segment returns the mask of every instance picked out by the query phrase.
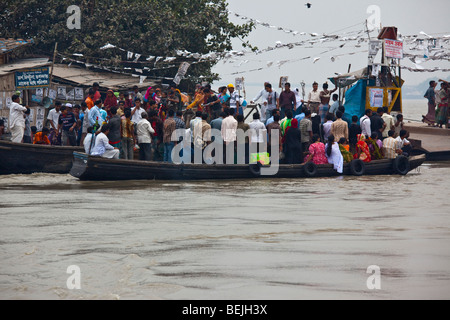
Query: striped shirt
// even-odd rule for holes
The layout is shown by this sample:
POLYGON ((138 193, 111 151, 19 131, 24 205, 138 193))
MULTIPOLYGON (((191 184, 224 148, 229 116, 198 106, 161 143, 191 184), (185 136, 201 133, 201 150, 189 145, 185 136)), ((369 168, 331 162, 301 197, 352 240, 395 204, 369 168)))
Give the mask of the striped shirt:
POLYGON ((383 146, 384 154, 385 158, 390 159, 395 159, 397 156, 396 150, 398 150, 398 143, 393 137, 389 137, 383 140, 383 146))

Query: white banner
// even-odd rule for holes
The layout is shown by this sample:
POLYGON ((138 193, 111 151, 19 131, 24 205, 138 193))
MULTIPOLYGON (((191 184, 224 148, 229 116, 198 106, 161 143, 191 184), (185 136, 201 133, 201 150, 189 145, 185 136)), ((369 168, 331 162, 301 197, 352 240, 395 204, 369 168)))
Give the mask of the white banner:
POLYGON ((399 59, 403 59, 403 43, 404 42, 395 40, 385 39, 385 53, 386 57, 391 58, 399 59))

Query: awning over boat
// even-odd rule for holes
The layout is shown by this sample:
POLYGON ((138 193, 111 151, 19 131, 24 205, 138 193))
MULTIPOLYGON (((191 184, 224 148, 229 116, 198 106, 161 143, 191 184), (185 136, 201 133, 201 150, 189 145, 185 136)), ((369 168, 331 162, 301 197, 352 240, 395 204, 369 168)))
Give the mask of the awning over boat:
POLYGON ((333 84, 341 88, 349 86, 361 79, 367 79, 368 75, 368 68, 366 67, 362 69, 357 71, 355 71, 350 73, 342 74, 336 77, 330 78, 329 79, 333 84))
POLYGON ((145 88, 156 85, 157 83, 146 80, 140 84, 140 78, 126 75, 109 72, 96 71, 85 68, 82 68, 74 66, 70 66, 63 64, 54 64, 53 77, 54 82, 57 82, 69 85, 85 87, 91 87, 94 82, 99 82, 100 87, 115 90, 124 90, 132 88, 134 86, 138 86, 138 88, 145 88))

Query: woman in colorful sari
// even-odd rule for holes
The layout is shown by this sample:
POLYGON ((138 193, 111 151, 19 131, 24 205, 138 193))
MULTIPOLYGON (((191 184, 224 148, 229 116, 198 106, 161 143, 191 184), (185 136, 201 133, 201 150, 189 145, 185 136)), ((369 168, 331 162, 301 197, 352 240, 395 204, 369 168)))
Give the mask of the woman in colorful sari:
POLYGON ((309 162, 310 161, 317 165, 324 164, 328 164, 328 161, 325 152, 325 145, 320 141, 320 137, 318 134, 314 134, 312 138, 312 143, 309 148, 309 155, 305 157, 305 163, 309 162))
POLYGON ((447 125, 448 103, 449 105, 449 83, 444 81, 441 85, 441 89, 438 93, 438 96, 440 100, 436 114, 436 123, 441 129, 443 125, 447 125))
POLYGON ((356 149, 357 153, 354 155, 354 159, 359 159, 367 163, 371 161, 371 156, 369 148, 366 142, 365 141, 366 139, 364 134, 359 134, 357 137, 358 141, 356 145, 356 149))
POLYGON ((187 108, 188 110, 193 109, 195 109, 192 111, 201 111, 203 110, 202 105, 204 102, 205 95, 202 87, 198 87, 196 93, 195 91, 194 100, 187 108))
POLYGON ((150 86, 147 90, 145 95, 144 96, 144 101, 142 102, 149 102, 150 100, 154 100, 153 95, 154 97, 154 89, 151 87, 150 86))
POLYGON ((376 132, 373 132, 370 138, 366 139, 366 141, 367 145, 368 145, 372 160, 380 160, 384 158, 381 149, 382 151, 382 145, 381 140, 378 139, 378 136, 376 132), (380 148, 380 144, 381 142, 381 146, 380 148))
POLYGON ((229 102, 230 96, 228 93, 228 91, 227 87, 222 87, 220 88, 219 89, 219 93, 218 97, 223 108, 226 108, 230 106, 228 105, 227 104, 228 100, 229 102))
POLYGON ((349 149, 350 146, 347 144, 347 140, 345 138, 341 138, 339 141, 339 149, 344 159, 345 164, 346 163, 350 163, 353 159, 353 156, 349 149))

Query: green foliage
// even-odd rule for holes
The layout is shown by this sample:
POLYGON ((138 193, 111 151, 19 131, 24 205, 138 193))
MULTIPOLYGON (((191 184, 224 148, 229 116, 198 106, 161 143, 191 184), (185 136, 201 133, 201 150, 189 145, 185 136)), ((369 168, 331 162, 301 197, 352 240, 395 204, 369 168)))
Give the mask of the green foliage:
MULTIPOLYGON (((115 49, 109 50, 98 50, 106 44, 110 43, 133 52, 157 56, 175 56, 176 49, 203 54, 232 50, 232 38, 245 38, 254 28, 254 24, 235 25, 230 22, 226 11, 227 5, 226 0, 65 0, 22 0, 19 5, 17 0, 2 0, 0 6, 0 37, 23 38, 33 38, 37 49, 51 56, 55 43, 58 42, 58 53, 69 56, 74 53, 83 53, 86 62, 110 66, 114 65, 123 67, 126 60, 126 52, 115 49), (71 14, 66 11, 70 5, 77 5, 81 10, 81 30, 71 30, 67 28, 67 20, 71 14)), ((214 63, 206 62, 192 66, 188 73, 192 77, 205 76, 208 81, 219 78, 210 72, 214 63)), ((158 72, 154 71, 150 76, 174 76, 178 68, 158 72)), ((252 47, 247 43, 243 42, 243 46, 252 47)))

